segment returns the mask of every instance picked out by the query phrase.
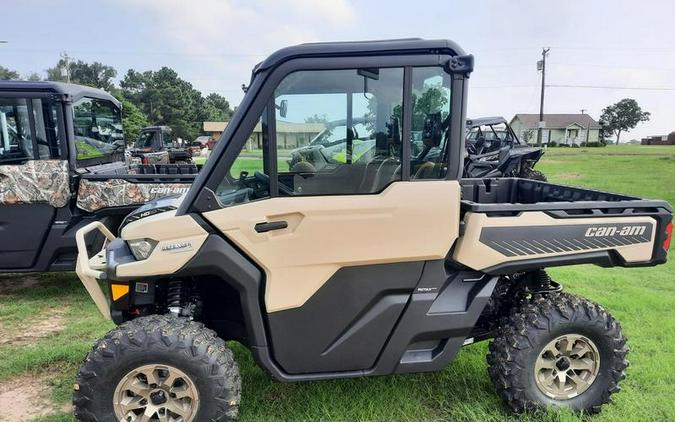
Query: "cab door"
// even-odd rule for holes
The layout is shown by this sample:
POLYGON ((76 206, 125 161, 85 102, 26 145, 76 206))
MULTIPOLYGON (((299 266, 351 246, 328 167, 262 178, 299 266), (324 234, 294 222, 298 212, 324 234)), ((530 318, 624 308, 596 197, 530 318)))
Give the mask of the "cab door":
POLYGON ((274 358, 285 371, 293 374, 358 370, 372 367, 421 276, 426 261, 444 259, 458 235, 460 187, 456 180, 445 180, 444 145, 435 145, 436 153, 413 160, 410 153, 416 138, 410 133, 423 131, 425 114, 448 115, 450 108, 450 80, 441 67, 401 68, 382 68, 298 71, 287 75, 278 85, 251 137, 264 140, 259 146, 246 141, 215 193, 219 208, 202 215, 264 271, 264 305, 274 358), (404 79, 411 78, 411 89, 404 93, 404 79), (403 111, 412 97, 417 98, 406 115, 403 111), (317 136, 329 136, 330 142, 313 142, 317 136), (356 120, 363 133, 353 134, 356 120))
POLYGON ((0 94, 0 270, 28 269, 33 266, 41 249, 44 240, 56 213, 56 208, 65 206, 70 198, 68 162, 62 158, 61 141, 64 132, 58 128, 61 117, 60 104, 49 98, 30 95, 0 94))

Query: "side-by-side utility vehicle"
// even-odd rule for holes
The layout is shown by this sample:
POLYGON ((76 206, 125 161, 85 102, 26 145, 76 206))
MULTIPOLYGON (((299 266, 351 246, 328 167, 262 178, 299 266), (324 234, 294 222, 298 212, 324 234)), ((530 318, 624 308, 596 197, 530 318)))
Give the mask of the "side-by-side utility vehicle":
POLYGON ((96 344, 80 368, 74 393, 75 415, 85 421, 205 421, 236 418, 242 389, 239 369, 224 340, 236 340, 247 346, 256 362, 275 379, 286 381, 314 380, 443 370, 463 345, 491 338, 488 370, 497 391, 516 412, 554 405, 594 413, 617 391, 626 368, 628 347, 617 321, 600 305, 567 293, 543 271, 546 267, 579 264, 625 267, 664 264, 670 240, 672 209, 668 203, 518 178, 462 179, 465 151, 465 107, 473 58, 450 40, 409 40, 307 44, 280 50, 255 67, 248 90, 207 163, 185 196, 151 203, 127 217, 117 238, 99 221, 78 230, 78 274, 103 315, 119 325, 96 344), (295 163, 283 145, 292 124, 300 137, 315 120, 344 121, 345 157, 318 168, 295 163), (374 138, 376 146, 367 154, 355 154, 356 135, 348 130, 361 120, 358 138, 374 138), (101 251, 86 247, 86 236, 99 232, 109 240, 101 251), (253 153, 246 148, 253 131, 261 134, 262 153, 253 153), (423 147, 415 149, 413 132, 419 132, 423 147))
POLYGON ((190 147, 179 144, 179 140, 174 137, 172 129, 168 126, 150 126, 142 129, 139 134, 133 145, 128 152, 132 158, 136 158, 140 163, 145 165, 156 164, 170 164, 181 163, 186 164, 192 161, 192 151, 190 147))
POLYGON ((548 181, 541 171, 534 169, 534 165, 540 160, 544 153, 543 149, 539 147, 532 147, 520 142, 508 123, 503 117, 484 117, 476 119, 467 120, 466 136, 466 147, 467 155, 465 162, 464 177, 471 178, 517 177, 544 181, 548 181))
MULTIPOLYGON (((186 192, 199 168, 193 165, 127 165, 124 158, 125 142, 123 133, 120 103, 106 92, 83 86, 53 82, 0 81, 0 272, 74 270, 77 253, 75 232, 93 221, 100 221, 115 231, 127 214, 147 201, 186 192)), ((90 246, 102 246, 103 236, 92 236, 87 239, 90 246)))

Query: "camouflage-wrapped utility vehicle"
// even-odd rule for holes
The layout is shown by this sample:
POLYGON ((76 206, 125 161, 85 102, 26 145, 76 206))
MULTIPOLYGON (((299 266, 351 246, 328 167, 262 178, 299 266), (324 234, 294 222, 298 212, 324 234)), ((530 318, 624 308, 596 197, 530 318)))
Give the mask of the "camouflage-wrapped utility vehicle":
POLYGON ((136 158, 143 164, 147 165, 154 164, 170 164, 181 163, 186 164, 192 162, 192 149, 188 146, 180 145, 178 140, 173 134, 172 129, 168 126, 149 126, 142 129, 139 134, 132 147, 128 152, 131 157, 136 158))
POLYGON ((197 421, 230 420, 237 416, 241 393, 240 373, 225 340, 236 340, 247 346, 256 362, 278 381, 299 381, 443 370, 465 344, 493 338, 487 362, 496 390, 516 412, 555 405, 595 413, 617 390, 627 365, 627 344, 617 321, 598 304, 567 293, 543 271, 545 267, 586 263, 619 267, 656 265, 665 262, 672 229, 672 208, 668 203, 517 178, 463 179, 466 99, 474 59, 452 41, 411 39, 394 41, 306 44, 278 51, 254 68, 250 87, 204 168, 183 198, 159 200, 128 216, 117 238, 98 221, 78 231, 78 274, 104 316, 120 325, 95 344, 80 368, 74 394, 75 416, 84 421, 197 421), (322 115, 329 121, 345 120, 344 131, 366 114, 369 122, 358 135, 376 141, 373 154, 354 156, 354 137, 344 132, 345 159, 318 169, 294 164, 276 127, 284 110, 284 125, 302 125, 322 115), (245 147, 254 128, 262 128, 263 150, 253 156, 245 147), (86 247, 85 235, 101 231, 109 241, 100 252, 86 247), (413 98, 436 98, 423 114, 414 113, 413 98), (423 149, 414 154, 412 132, 420 131, 423 149), (428 156, 434 147, 441 153, 428 156))
MULTIPOLYGON (((193 165, 126 165, 124 158, 125 145, 122 126, 120 102, 106 92, 78 85, 49 82, 0 81, 0 272, 74 270, 76 254, 75 234, 78 229, 94 221, 100 221, 115 230, 126 214, 149 200, 185 192, 199 170, 193 165)), ((101 245, 102 236, 88 237, 89 246, 101 245)))

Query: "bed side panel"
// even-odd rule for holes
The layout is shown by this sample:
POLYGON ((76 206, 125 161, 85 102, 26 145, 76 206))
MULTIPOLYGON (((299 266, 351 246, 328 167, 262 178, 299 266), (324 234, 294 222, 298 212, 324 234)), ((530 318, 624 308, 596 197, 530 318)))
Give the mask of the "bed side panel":
POLYGON ((555 266, 561 257, 586 254, 604 251, 615 251, 627 264, 648 263, 652 258, 657 227, 657 221, 651 217, 643 216, 556 219, 543 212, 523 212, 517 216, 491 217, 485 214, 468 212, 465 216, 466 229, 464 234, 459 240, 453 254, 453 259, 475 270, 487 271, 502 264, 519 261, 541 260, 542 266, 555 266))

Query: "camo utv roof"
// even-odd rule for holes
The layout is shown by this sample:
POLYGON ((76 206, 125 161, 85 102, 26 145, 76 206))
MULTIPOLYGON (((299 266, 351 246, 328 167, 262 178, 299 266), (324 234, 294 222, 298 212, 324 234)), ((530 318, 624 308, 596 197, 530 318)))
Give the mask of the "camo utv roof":
POLYGON ((119 108, 120 102, 110 94, 102 90, 82 85, 50 81, 20 81, 0 80, 0 92, 6 91, 17 92, 50 92, 56 94, 67 95, 74 101, 84 97, 88 97, 108 100, 114 102, 119 108))

